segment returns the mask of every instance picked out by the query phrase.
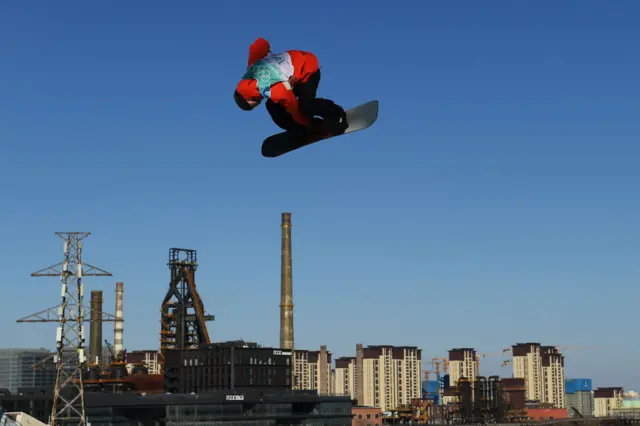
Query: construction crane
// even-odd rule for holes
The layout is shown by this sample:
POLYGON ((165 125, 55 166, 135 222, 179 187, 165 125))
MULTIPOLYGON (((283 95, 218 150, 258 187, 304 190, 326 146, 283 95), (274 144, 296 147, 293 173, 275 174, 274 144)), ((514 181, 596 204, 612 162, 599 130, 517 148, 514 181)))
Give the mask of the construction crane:
POLYGON ((444 357, 434 357, 430 363, 436 367, 436 374, 439 374, 440 368, 441 364, 442 365, 444 373, 445 374, 447 374, 449 370, 449 362, 448 358, 444 357))
MULTIPOLYGON (((599 349, 599 347, 597 346, 554 346, 557 350, 561 352, 567 350, 584 350, 599 349)), ((504 367, 510 364, 512 364, 512 359, 507 359, 509 360, 506 360, 501 363, 501 367, 504 367)), ((504 352, 511 351, 511 348, 507 348, 504 352)))
POLYGON ((480 374, 480 358, 484 358, 490 356, 502 356, 507 352, 511 351, 511 348, 505 348, 501 351, 503 352, 487 353, 482 353, 476 354, 475 361, 475 365, 476 375, 479 376, 480 374))
POLYGON ((442 371, 447 375, 449 371, 449 362, 448 358, 444 357, 433 357, 430 363, 435 367, 437 393, 439 398, 439 402, 441 403, 443 397, 444 381, 440 371, 442 371))

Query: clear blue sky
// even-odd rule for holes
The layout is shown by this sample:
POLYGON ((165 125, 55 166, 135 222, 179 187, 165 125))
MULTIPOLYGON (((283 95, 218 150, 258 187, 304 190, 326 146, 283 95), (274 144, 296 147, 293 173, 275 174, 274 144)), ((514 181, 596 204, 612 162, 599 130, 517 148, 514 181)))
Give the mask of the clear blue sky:
MULTIPOLYGON (((59 280, 29 277, 30 273, 61 260, 62 246, 54 231, 92 231, 85 245, 85 260, 113 272, 113 278, 88 279, 88 288, 105 290, 105 310, 113 313, 115 280, 125 282, 125 344, 129 349, 158 347, 160 307, 170 276, 166 265, 169 247, 197 248, 200 264, 196 282, 207 309, 218 317, 209 332, 216 340, 241 338, 278 345, 280 265, 280 214, 288 210, 293 216, 295 327, 297 347, 314 349, 325 343, 336 356, 353 355, 356 343, 419 345, 428 359, 460 345, 492 353, 517 342, 532 341, 558 345, 597 345, 601 349, 566 352, 567 376, 594 378, 594 385, 640 388, 637 335, 640 263, 640 163, 639 4, 633 1, 493 2, 456 1, 380 3, 335 0, 318 6, 204 1, 181 3, 154 0, 131 2, 1 2, 0 11, 0 173, 3 201, 0 211, 0 265, 4 286, 0 315, 3 346, 54 346, 54 326, 15 324, 15 319, 59 303, 59 280), (274 51, 301 49, 316 52, 324 71, 319 93, 349 107, 375 98, 381 101, 379 121, 369 129, 275 159, 261 158, 260 143, 276 130, 263 107, 249 114, 235 107, 231 94, 246 65, 249 44, 258 36, 268 38, 274 51)), ((497 358, 484 359, 482 373, 512 374, 497 358)), ((113 339, 109 325, 104 337, 113 339)))

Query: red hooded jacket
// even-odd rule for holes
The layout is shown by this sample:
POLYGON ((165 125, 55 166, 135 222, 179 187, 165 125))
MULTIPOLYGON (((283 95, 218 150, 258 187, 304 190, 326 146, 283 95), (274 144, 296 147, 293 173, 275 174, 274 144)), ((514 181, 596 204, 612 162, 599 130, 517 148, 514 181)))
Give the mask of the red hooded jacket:
POLYGON ((295 121, 303 125, 307 125, 311 122, 311 118, 302 114, 299 109, 298 101, 292 89, 297 84, 306 82, 312 74, 318 70, 318 61, 315 55, 309 52, 294 50, 290 50, 278 55, 270 54, 270 46, 268 41, 258 37, 250 47, 247 70, 250 71, 255 64, 260 60, 273 58, 279 65, 279 70, 287 81, 278 81, 271 85, 269 79, 265 84, 269 87, 260 87, 256 78, 244 78, 238 83, 236 90, 245 100, 259 100, 267 96, 274 102, 281 105, 291 114, 295 121))

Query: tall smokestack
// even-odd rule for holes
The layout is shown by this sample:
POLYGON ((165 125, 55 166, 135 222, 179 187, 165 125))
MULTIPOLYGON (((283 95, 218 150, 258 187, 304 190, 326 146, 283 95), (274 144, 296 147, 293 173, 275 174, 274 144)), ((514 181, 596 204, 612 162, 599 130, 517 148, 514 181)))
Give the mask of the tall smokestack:
POLYGON ((91 320, 90 329, 90 346, 89 350, 90 354, 90 362, 99 363, 102 357, 102 329, 103 325, 102 318, 102 314, 103 294, 101 290, 91 291, 91 299, 90 306, 91 310, 90 315, 91 320))
POLYGON ((282 240, 281 263, 281 299, 280 308, 281 312, 280 335, 280 348, 294 350, 293 306, 292 271, 291 236, 291 213, 282 213, 282 240))
POLYGON ((357 344, 356 347, 356 396, 359 406, 364 405, 364 394, 363 377, 364 379, 363 362, 364 357, 363 350, 363 344, 357 344))
POLYGON ((123 356, 123 288, 123 282, 116 282, 116 320, 114 324, 114 350, 116 358, 119 358, 123 356))

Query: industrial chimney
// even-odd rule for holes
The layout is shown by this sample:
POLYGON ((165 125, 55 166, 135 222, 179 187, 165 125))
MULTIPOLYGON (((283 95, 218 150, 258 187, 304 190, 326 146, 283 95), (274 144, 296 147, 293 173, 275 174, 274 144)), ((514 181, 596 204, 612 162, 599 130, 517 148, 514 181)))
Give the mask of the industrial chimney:
POLYGON ((90 346, 89 350, 90 354, 90 362, 97 364, 99 363, 102 357, 102 338, 103 318, 102 320, 103 294, 101 290, 91 291, 90 314, 91 321, 90 328, 90 346))
POLYGON ((281 313, 280 328, 280 348, 294 350, 293 306, 292 269, 291 238, 291 213, 282 213, 282 222, 281 226, 282 230, 281 267, 281 298, 280 309, 281 313))
POLYGON ((123 296, 123 282, 116 282, 116 319, 114 325, 114 354, 117 360, 124 356, 123 355, 123 296))

